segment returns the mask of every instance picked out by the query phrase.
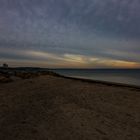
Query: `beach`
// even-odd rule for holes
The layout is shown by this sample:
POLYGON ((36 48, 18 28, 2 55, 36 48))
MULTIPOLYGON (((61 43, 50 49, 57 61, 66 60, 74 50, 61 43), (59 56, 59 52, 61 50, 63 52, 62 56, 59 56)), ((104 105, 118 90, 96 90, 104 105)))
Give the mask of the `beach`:
POLYGON ((16 78, 14 77, 12 81, 9 81, 4 83, 0 83, 0 139, 3 140, 70 140, 140 140, 140 88, 133 87, 129 86, 124 86, 112 84, 108 84, 103 82, 92 82, 81 80, 47 74, 46 75, 42 75, 25 79, 16 78))

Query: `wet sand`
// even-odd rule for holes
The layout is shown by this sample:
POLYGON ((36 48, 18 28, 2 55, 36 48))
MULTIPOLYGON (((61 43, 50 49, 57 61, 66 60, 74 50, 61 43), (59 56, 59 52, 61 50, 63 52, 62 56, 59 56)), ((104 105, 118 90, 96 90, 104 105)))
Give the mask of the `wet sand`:
POLYGON ((133 87, 116 85, 97 82, 91 82, 54 76, 47 75, 34 78, 22 80, 23 79, 17 79, 12 82, 8 83, 0 83, 0 140, 140 140, 140 89, 133 87))

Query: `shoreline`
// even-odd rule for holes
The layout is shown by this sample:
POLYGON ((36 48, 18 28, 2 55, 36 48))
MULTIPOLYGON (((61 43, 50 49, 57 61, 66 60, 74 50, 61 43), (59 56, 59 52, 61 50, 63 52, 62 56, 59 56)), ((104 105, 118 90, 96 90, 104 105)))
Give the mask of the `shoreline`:
POLYGON ((63 75, 64 74, 60 74, 57 72, 53 71, 53 69, 44 68, 40 68, 36 67, 37 68, 29 67, 21 67, 13 68, 15 67, 4 68, 0 67, 0 74, 5 74, 9 77, 14 75, 15 76, 19 77, 22 76, 21 78, 25 77, 24 76, 28 78, 26 79, 30 78, 35 77, 33 78, 43 75, 51 75, 64 78, 69 79, 85 82, 92 83, 96 83, 105 85, 110 86, 121 87, 134 88, 140 90, 140 86, 138 85, 134 85, 130 84, 120 83, 108 81, 97 80, 85 78, 76 77, 63 75), (16 75, 17 72, 20 75, 16 75), (26 76, 26 75, 30 74, 30 76, 26 76))
POLYGON ((59 76, 67 79, 70 79, 80 81, 90 83, 96 83, 110 86, 121 87, 134 88, 140 90, 140 86, 128 84, 122 83, 113 82, 105 81, 90 79, 82 78, 67 76, 61 75, 59 76))

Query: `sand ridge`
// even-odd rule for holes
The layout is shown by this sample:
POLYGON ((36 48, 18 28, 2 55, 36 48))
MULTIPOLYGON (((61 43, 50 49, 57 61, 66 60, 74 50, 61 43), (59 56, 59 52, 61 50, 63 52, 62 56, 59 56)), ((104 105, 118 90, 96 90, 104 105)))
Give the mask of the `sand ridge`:
POLYGON ((12 82, 4 84, 0 84, 0 139, 5 140, 67 140, 65 139, 72 140, 140 140, 140 90, 128 87, 110 86, 98 83, 91 83, 54 76, 48 75, 39 77, 28 79, 23 80, 19 80, 12 82))

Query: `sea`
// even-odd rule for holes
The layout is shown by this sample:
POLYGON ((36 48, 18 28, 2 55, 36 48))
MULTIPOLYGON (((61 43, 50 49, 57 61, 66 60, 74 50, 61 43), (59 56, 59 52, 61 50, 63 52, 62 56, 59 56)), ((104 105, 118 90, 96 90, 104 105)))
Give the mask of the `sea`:
POLYGON ((140 69, 53 69, 53 71, 65 76, 79 78, 95 80, 111 82, 118 83, 126 84, 131 85, 140 86, 140 69))

